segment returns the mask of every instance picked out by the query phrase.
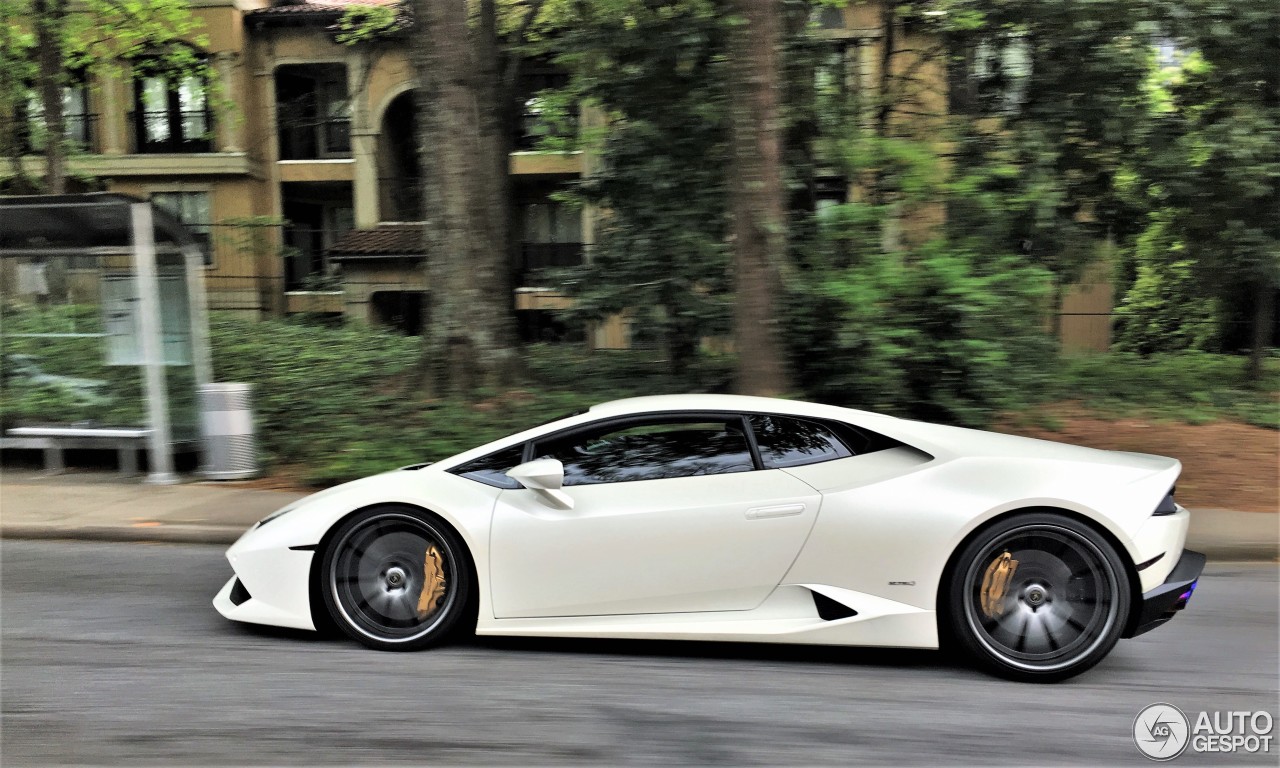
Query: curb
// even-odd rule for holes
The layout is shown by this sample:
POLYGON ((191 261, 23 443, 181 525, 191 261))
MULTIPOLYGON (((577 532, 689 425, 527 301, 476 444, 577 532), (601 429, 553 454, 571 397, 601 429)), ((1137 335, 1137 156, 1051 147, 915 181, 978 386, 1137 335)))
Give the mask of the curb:
POLYGON ((235 542, 250 526, 241 528, 186 526, 125 527, 119 526, 62 527, 56 526, 17 524, 0 527, 0 539, 21 540, 66 540, 129 543, 170 543, 228 545, 235 542))

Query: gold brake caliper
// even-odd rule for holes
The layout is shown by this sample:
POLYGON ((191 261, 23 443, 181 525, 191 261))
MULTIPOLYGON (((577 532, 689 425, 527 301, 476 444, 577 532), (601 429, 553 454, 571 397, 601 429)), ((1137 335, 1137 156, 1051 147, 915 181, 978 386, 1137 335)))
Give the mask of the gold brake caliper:
POLYGON ((435 610, 445 592, 446 584, 441 554, 435 545, 431 545, 425 552, 424 559, 424 576, 423 587, 419 597, 417 608, 418 619, 424 618, 435 610))
POLYGON ((1002 615, 1005 609, 1004 600, 1009 583, 1011 582, 1018 565, 1018 561, 1013 560, 1010 552, 1006 551, 991 562, 985 571, 981 587, 981 609, 988 618, 996 618, 1002 615))

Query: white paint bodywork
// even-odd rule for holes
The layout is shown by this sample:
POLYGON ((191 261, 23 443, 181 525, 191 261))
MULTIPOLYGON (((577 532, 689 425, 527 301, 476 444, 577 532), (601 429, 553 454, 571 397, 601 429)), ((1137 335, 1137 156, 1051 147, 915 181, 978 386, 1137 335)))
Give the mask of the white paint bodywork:
POLYGON ((1151 514, 1176 481, 1182 466, 1172 458, 1100 450, 905 420, 860 411, 800 402, 731 396, 683 395, 622 400, 491 443, 427 467, 386 473, 317 493, 247 532, 226 554, 251 597, 237 607, 229 599, 234 578, 213 599, 217 610, 230 619, 313 630, 309 583, 326 532, 352 512, 382 503, 410 504, 438 515, 458 532, 475 562, 479 599, 477 634, 729 640, 933 648, 938 645, 937 596, 949 559, 970 533, 1003 514, 1034 507, 1052 507, 1084 518, 1109 534, 1132 565, 1164 555, 1138 575, 1144 593, 1163 582, 1181 555, 1189 522, 1187 510, 1155 518, 1151 514), (782 414, 841 421, 903 442, 901 447, 800 467, 718 475, 566 487, 572 509, 551 505, 532 489, 503 490, 452 474, 447 470, 498 450, 575 426, 617 416, 679 411, 782 414), (850 618, 823 620, 814 605, 815 591, 858 612, 850 618))

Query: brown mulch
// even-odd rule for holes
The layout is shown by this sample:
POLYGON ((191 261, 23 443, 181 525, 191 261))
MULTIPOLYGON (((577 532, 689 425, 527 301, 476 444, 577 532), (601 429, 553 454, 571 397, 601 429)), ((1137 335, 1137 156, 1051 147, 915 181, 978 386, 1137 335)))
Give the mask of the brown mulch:
POLYGON ((1280 512, 1280 431, 1235 422, 1223 421, 1200 425, 1159 422, 1135 418, 1118 420, 1099 418, 1076 406, 1061 405, 1052 407, 1049 416, 1062 427, 1056 430, 1022 424, 1013 419, 1005 419, 995 427, 996 431, 1104 449, 1140 452, 1175 457, 1183 463, 1183 472, 1177 483, 1177 501, 1188 508, 1215 508, 1254 512, 1280 512))

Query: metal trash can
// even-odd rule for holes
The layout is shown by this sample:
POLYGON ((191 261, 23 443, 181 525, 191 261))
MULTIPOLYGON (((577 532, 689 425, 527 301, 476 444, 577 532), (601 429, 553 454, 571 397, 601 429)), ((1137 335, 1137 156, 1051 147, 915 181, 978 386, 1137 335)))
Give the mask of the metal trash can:
POLYGON ((255 476, 258 470, 253 422, 250 404, 251 383, 213 383, 200 387, 203 442, 203 455, 201 473, 211 479, 223 480, 246 479, 255 476))

